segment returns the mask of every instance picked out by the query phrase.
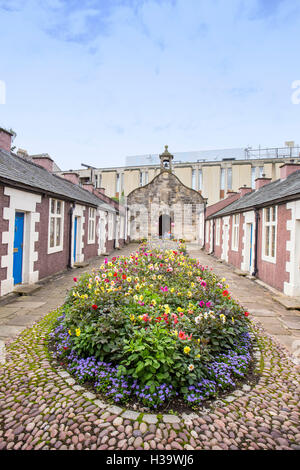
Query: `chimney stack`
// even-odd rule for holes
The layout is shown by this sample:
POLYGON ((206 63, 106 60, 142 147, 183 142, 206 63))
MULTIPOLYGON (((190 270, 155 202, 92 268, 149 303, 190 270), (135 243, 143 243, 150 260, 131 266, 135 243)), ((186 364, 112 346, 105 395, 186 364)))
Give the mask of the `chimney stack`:
POLYGON ((84 183, 82 186, 84 189, 92 193, 94 192, 94 184, 92 183, 84 183))
POLYGON ((2 149, 8 152, 12 151, 11 150, 12 139, 15 134, 13 132, 0 127, 0 149, 2 149))
POLYGON ((27 150, 21 149, 19 148, 17 152, 17 155, 21 157, 21 158, 28 159, 30 158, 28 154, 27 150))
POLYGON ((264 186, 268 184, 272 181, 272 178, 267 178, 265 174, 262 174, 262 177, 255 179, 255 190, 257 190, 264 186))
POLYGON ((252 188, 248 187, 245 184, 244 186, 239 188, 239 191, 241 195, 242 198, 244 195, 249 193, 252 192, 252 188))
POLYGON ((63 178, 77 185, 79 185, 79 174, 75 172, 71 171, 67 172, 65 172, 62 174, 63 178))
POLYGON ((280 179, 284 179, 288 177, 288 176, 296 171, 300 170, 300 164, 295 162, 293 161, 295 160, 290 160, 290 162, 285 163, 281 166, 280 167, 280 179))
POLYGON ((42 167, 48 171, 51 172, 53 172, 53 166, 54 162, 52 158, 47 154, 40 154, 36 155, 32 155, 31 158, 34 163, 42 167))

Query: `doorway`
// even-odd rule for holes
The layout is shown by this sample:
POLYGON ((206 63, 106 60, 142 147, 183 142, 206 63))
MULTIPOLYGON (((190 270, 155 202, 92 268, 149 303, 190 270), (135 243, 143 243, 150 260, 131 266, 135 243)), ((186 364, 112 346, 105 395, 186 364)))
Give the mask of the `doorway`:
POLYGON ((159 237, 166 238, 171 238, 171 218, 169 215, 165 214, 161 214, 159 218, 159 237))
POLYGON ((13 254, 13 273, 14 285, 22 283, 23 259, 23 251, 24 229, 24 212, 16 212, 15 217, 14 243, 13 254))

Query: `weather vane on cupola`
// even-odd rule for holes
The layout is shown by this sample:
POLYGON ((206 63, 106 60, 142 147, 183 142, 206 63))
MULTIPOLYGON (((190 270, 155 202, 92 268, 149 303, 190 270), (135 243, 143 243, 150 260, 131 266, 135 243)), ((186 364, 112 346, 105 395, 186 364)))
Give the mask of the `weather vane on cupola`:
POLYGON ((172 161, 174 157, 173 155, 169 153, 168 149, 168 145, 165 145, 165 151, 160 155, 159 155, 161 163, 161 167, 163 170, 167 170, 172 171, 172 161))

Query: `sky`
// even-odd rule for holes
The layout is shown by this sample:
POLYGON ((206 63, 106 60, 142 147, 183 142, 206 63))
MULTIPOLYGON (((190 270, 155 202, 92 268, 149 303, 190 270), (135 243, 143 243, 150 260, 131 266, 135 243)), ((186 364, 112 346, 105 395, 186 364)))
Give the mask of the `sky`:
POLYGON ((26 150, 31 154, 48 153, 63 170, 82 168, 82 163, 98 167, 124 166, 126 156, 162 153, 167 143, 170 152, 177 152, 242 147, 278 147, 291 140, 300 145, 300 63, 299 58, 300 0, 24 0, 0 0, 0 84, 5 85, 5 99, 0 100, 0 126, 13 129, 17 135, 12 145, 26 150))

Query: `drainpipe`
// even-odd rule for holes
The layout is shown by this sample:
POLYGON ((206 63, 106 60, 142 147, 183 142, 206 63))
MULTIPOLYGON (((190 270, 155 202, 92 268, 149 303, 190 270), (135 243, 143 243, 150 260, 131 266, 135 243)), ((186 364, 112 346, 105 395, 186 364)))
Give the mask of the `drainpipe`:
POLYGON ((206 201, 204 201, 204 220, 203 218, 204 222, 203 221, 204 225, 204 229, 203 240, 203 244, 202 249, 206 250, 205 249, 206 237, 206 201))
POLYGON ((212 238, 213 236, 212 241, 212 250, 210 254, 214 254, 215 244, 215 217, 213 220, 213 231, 212 238))
POLYGON ((252 274, 252 276, 257 276, 258 270, 258 265, 257 261, 258 257, 258 239, 259 221, 260 217, 259 216, 259 210, 257 209, 255 209, 255 242, 254 261, 254 270, 252 274))
POLYGON ((72 268, 72 241, 73 219, 73 214, 75 206, 75 203, 74 203, 70 206, 69 213, 70 226, 69 233, 69 255, 68 268, 72 268))

